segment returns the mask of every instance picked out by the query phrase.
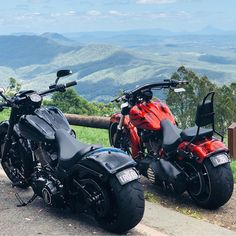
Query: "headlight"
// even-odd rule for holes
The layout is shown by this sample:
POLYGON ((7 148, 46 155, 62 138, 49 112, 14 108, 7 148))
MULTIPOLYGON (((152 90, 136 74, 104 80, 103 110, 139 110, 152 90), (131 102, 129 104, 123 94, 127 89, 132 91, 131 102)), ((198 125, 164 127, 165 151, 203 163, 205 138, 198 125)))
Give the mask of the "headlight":
POLYGON ((41 102, 42 98, 39 94, 33 93, 35 94, 31 94, 30 96, 30 100, 35 103, 41 102))

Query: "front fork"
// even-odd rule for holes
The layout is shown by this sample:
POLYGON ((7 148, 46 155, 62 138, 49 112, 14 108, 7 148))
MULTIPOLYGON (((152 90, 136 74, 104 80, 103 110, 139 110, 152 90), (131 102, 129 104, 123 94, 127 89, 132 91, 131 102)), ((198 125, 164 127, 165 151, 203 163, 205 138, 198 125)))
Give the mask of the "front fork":
POLYGON ((4 148, 2 154, 2 162, 5 162, 7 159, 8 153, 11 147, 12 143, 12 139, 11 139, 14 129, 14 125, 18 122, 19 118, 19 116, 18 116, 16 111, 13 107, 12 109, 9 120, 9 124, 6 136, 4 142, 5 143, 4 148))
POLYGON ((120 143, 120 139, 122 135, 123 128, 123 124, 125 119, 125 115, 122 115, 122 113, 117 127, 117 130, 115 138, 114 145, 115 147, 119 147, 121 145, 119 145, 120 143))

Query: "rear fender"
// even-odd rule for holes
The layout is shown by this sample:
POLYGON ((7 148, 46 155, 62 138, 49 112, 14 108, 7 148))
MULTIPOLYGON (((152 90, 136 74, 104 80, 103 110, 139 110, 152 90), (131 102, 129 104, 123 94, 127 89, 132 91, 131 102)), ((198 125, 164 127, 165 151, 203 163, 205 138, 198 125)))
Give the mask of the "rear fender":
POLYGON ((101 167, 108 173, 110 174, 114 174, 125 168, 132 167, 136 166, 136 162, 126 153, 116 148, 101 148, 96 150, 82 158, 81 164, 87 165, 91 166, 87 163, 95 163, 101 167))
MULTIPOLYGON (((108 180, 110 175, 115 175, 122 185, 123 184, 120 180, 120 174, 127 170, 133 170, 137 173, 135 167, 136 163, 131 157, 124 152, 118 149, 114 148, 101 148, 89 153, 80 160, 67 175, 68 177, 73 175, 77 173, 81 179, 88 176, 93 176, 96 178, 98 178, 104 182, 108 180)), ((135 178, 129 180, 125 184, 139 178, 138 173, 135 178)))
MULTIPOLYGON (((202 163, 206 158, 210 158, 211 162, 214 162, 214 157, 215 157, 219 154, 224 153, 227 155, 228 151, 229 152, 228 148, 224 145, 224 143, 217 139, 213 138, 209 139, 201 140, 193 144, 193 143, 190 144, 188 150, 189 148, 189 150, 195 158, 198 163, 202 163)), ((184 142, 179 145, 179 149, 181 150, 185 150, 187 145, 188 145, 188 142, 184 142)), ((216 163, 211 163, 215 166, 217 166, 216 163)), ((182 159, 181 156, 180 159, 182 159)))

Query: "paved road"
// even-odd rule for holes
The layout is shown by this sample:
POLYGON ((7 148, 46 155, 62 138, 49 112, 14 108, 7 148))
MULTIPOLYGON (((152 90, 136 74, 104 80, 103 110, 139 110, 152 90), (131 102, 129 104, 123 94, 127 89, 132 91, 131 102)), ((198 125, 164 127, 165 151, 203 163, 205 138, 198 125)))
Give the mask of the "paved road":
MULTIPOLYGON (((31 190, 21 190, 11 187, 10 181, 6 177, 0 168, 0 235, 15 235, 19 236, 36 235, 111 235, 100 228, 93 219, 83 215, 75 215, 68 210, 61 210, 45 206, 44 202, 40 198, 36 199, 33 203, 25 207, 20 208, 16 207, 17 203, 18 203, 15 197, 15 192, 19 192, 23 199, 27 199, 32 194, 31 190)), ((170 209, 168 209, 157 204, 146 202, 146 208, 143 220, 133 229, 128 232, 128 235, 139 235, 162 236, 171 235, 175 236, 184 235, 205 235, 209 236, 228 235, 236 235, 236 233, 218 226, 199 220, 189 217, 170 209)))
MULTIPOLYGON (((42 199, 38 198, 32 203, 25 207, 15 207, 18 203, 14 193, 18 192, 23 199, 27 200, 32 194, 32 189, 25 190, 21 190, 17 188, 12 188, 10 182, 5 175, 1 168, 0 170, 0 235, 16 235, 20 236, 33 235, 108 235, 110 234, 100 228, 92 218, 82 214, 81 215, 73 214, 69 209, 63 210, 45 206, 45 205, 42 199)), ((128 232, 128 235, 145 235, 148 231, 150 235, 163 235, 156 230, 142 224, 139 224, 136 228, 128 232)))

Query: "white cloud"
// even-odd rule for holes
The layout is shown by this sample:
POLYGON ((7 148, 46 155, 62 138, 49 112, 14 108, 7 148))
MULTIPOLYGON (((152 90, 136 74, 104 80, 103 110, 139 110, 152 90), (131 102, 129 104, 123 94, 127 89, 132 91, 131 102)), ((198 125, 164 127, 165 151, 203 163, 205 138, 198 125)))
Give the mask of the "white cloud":
POLYGON ((137 0, 136 3, 141 4, 165 4, 172 3, 176 2, 176 0, 137 0))
POLYGON ((125 13, 115 10, 110 10, 109 13, 110 16, 126 16, 129 14, 125 13))
POLYGON ((96 10, 91 10, 87 12, 87 15, 92 16, 100 16, 101 14, 101 12, 96 10))
POLYGON ((191 14, 185 11, 180 11, 175 15, 182 17, 190 17, 191 15, 191 14))
POLYGON ((77 15, 77 12, 73 10, 68 11, 65 15, 68 16, 73 16, 77 15))
POLYGON ((62 15, 62 14, 58 12, 59 13, 52 13, 51 12, 50 17, 54 18, 63 16, 62 15))
POLYGON ((170 16, 166 13, 159 13, 157 14, 152 14, 148 15, 148 18, 154 19, 161 18, 166 18, 170 16))
POLYGON ((42 14, 38 12, 35 12, 31 14, 34 16, 40 16, 42 14))

